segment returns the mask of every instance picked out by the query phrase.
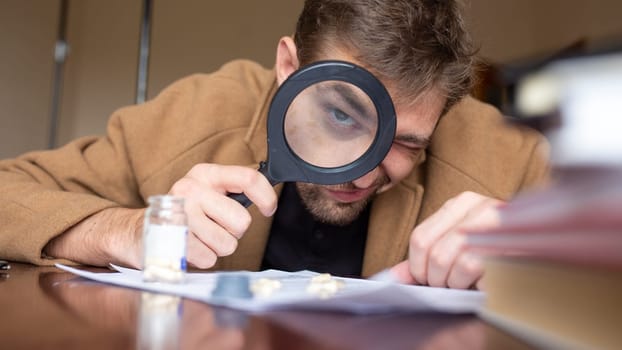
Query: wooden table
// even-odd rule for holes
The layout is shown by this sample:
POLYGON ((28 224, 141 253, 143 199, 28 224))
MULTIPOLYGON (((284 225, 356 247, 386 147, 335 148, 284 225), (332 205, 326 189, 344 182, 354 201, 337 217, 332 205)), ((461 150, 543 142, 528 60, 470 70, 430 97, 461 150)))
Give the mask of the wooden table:
POLYGON ((0 272, 0 349, 414 349, 526 349, 525 345, 472 315, 419 314, 401 315, 359 316, 337 313, 275 312, 259 315, 250 315, 189 300, 92 282, 52 267, 40 267, 12 262, 10 271, 0 272))

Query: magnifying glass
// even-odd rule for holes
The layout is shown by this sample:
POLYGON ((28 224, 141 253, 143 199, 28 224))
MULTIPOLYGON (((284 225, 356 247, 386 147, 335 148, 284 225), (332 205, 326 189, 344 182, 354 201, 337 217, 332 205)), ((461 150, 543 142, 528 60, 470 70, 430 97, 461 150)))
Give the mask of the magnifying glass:
MULTIPOLYGON (((345 61, 320 61, 295 71, 281 84, 270 105, 267 122, 268 152, 267 160, 260 163, 259 171, 274 185, 283 182, 304 182, 327 185, 344 183, 357 179, 375 168, 384 158, 390 149, 395 135, 396 119, 393 103, 385 87, 373 74, 361 67, 345 61)), ((243 194, 228 194, 246 207, 251 204, 250 200, 243 194)))

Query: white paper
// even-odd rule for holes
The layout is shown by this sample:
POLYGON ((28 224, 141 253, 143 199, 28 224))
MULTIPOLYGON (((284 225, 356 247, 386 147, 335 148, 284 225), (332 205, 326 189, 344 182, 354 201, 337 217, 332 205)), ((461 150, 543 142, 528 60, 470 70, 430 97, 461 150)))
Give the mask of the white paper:
POLYGON ((399 312, 427 312, 474 313, 482 308, 485 297, 484 292, 469 290, 459 290, 399 284, 360 279, 332 277, 343 282, 343 287, 331 297, 321 298, 306 291, 311 278, 320 274, 310 271, 288 272, 273 270, 254 272, 241 271, 229 272, 188 273, 183 284, 174 284, 143 282, 141 271, 111 265, 119 272, 103 273, 95 273, 74 268, 60 264, 55 264, 58 268, 95 281, 148 291, 177 295, 215 305, 219 305, 251 312, 258 312, 281 309, 295 309, 341 311, 361 314, 399 312), (217 277, 223 274, 246 274, 252 282, 260 278, 278 279, 283 286, 269 297, 237 298, 220 297, 214 298, 211 294, 216 285, 217 277))

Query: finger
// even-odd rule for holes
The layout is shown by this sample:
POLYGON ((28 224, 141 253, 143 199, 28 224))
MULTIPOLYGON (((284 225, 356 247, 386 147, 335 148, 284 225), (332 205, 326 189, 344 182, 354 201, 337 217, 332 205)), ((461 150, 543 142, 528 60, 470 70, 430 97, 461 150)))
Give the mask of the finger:
MULTIPOLYGON (((204 209, 199 206, 194 205, 187 209, 188 217, 188 225, 189 229, 197 239, 201 241, 206 247, 210 249, 218 256, 226 256, 232 254, 237 247, 238 239, 234 234, 227 230, 228 223, 223 223, 222 218, 217 222, 213 221, 211 217, 208 217, 204 209)), ((240 237, 247 227, 240 228, 240 237)), ((246 211, 242 209, 245 215, 250 215, 246 211)), ((250 219, 246 221, 250 222, 250 219)))
POLYGON ((410 271, 410 263, 407 259, 395 265, 389 270, 399 283, 408 284, 416 284, 416 282, 410 271))
POLYGON ((483 265, 480 257, 468 252, 462 252, 455 261, 447 280, 447 286, 451 288, 462 289, 467 289, 476 285, 481 278, 484 272, 483 265))
POLYGON ((217 260, 217 256, 215 252, 205 246, 203 242, 196 237, 193 232, 189 232, 188 236, 187 245, 187 260, 188 264, 192 265, 198 268, 205 269, 214 266, 217 260))
MULTIPOLYGON (((241 238, 250 225, 252 219, 250 213, 246 209, 233 199, 226 197, 214 192, 206 191, 205 196, 199 199, 198 208, 203 215, 223 228, 237 239, 241 238)), ((198 232, 210 232, 206 229, 214 227, 204 220, 198 220, 198 223, 202 223, 207 227, 201 228, 197 227, 198 232)))
POLYGON ((481 275, 480 268, 474 259, 468 259, 462 262, 458 261, 459 257, 464 254, 464 250, 466 238, 463 233, 469 228, 482 227, 489 227, 499 223, 499 213, 497 207, 499 201, 491 198, 487 198, 470 210, 462 221, 445 234, 433 247, 430 251, 430 255, 428 261, 428 281, 430 285, 440 287, 449 286, 449 282, 450 274, 454 274, 452 281, 458 280, 458 284, 467 283, 469 284, 463 288, 469 288, 481 275), (471 262, 475 265, 471 267, 471 262), (468 265, 461 265, 463 263, 468 265))
POLYGON ((277 197, 273 188, 268 179, 256 170, 240 166, 224 166, 209 164, 201 164, 192 168, 188 175, 202 182, 212 189, 224 195, 231 193, 244 193, 257 207, 263 215, 270 216, 275 212, 277 203, 277 197))
POLYGON ((462 234, 470 229, 480 229, 488 227, 492 227, 499 224, 500 220, 499 211, 499 205, 501 202, 494 199, 489 199, 473 210, 454 232, 462 238, 457 256, 453 261, 447 280, 447 285, 452 288, 471 288, 476 282, 480 280, 484 272, 480 257, 465 250, 466 235, 462 234))
POLYGON ((174 195, 185 197, 185 210, 188 215, 189 223, 192 227, 194 225, 197 232, 206 232, 203 228, 207 223, 200 224, 206 221, 205 216, 222 226, 239 239, 250 225, 251 217, 248 211, 238 203, 232 199, 225 196, 213 188, 214 185, 203 182, 189 175, 176 182, 171 188, 170 193, 174 195))
POLYGON ((255 171, 254 175, 247 177, 248 182, 243 184, 244 187, 242 191, 264 216, 271 216, 275 213, 277 208, 278 198, 274 189, 267 179, 259 173, 255 171))
POLYGON ((428 284, 428 256, 431 248, 439 238, 458 223, 463 220, 469 211, 475 206, 483 202, 486 197, 470 192, 466 192, 448 201, 435 213, 428 218, 413 230, 411 237, 409 248, 409 257, 412 275, 417 282, 421 284, 428 284))
POLYGON ((428 260, 428 268, 427 275, 428 285, 436 287, 446 287, 451 268, 454 266, 454 262, 457 258, 464 244, 465 237, 451 232, 439 239, 430 250, 428 260))

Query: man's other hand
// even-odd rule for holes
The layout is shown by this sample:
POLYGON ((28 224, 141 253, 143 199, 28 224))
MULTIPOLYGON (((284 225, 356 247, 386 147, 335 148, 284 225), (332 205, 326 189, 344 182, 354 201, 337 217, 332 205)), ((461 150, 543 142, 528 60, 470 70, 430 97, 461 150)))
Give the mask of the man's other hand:
POLYGON ((504 202, 472 192, 465 192, 447 201, 436 213, 425 220, 412 231, 409 247, 408 260, 398 264, 391 269, 392 273, 400 282, 414 284, 463 289, 475 287, 481 289, 480 282, 484 272, 482 263, 480 258, 464 249, 465 237, 463 233, 471 230, 489 228, 499 224, 499 216, 498 209, 504 202))

